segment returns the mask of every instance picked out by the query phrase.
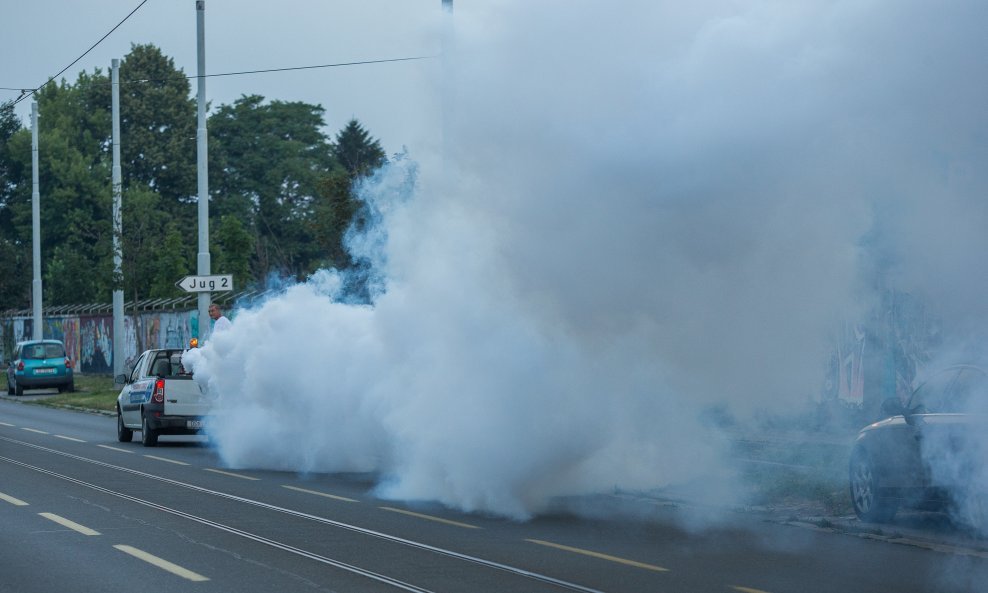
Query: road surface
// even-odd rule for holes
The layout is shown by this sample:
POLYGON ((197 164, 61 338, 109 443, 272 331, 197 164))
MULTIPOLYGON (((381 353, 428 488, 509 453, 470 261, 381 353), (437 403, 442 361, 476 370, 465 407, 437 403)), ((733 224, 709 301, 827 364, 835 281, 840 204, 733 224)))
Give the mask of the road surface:
POLYGON ((988 589, 988 554, 947 552, 774 523, 734 512, 729 521, 697 526, 695 509, 604 496, 571 502, 570 508, 582 507, 587 513, 557 512, 525 522, 453 511, 437 505, 378 499, 373 495, 374 475, 314 475, 226 468, 202 437, 163 437, 156 449, 116 442, 115 418, 23 404, 3 398, 0 411, 0 592, 231 592, 292 591, 533 592, 784 593, 982 591, 988 589))

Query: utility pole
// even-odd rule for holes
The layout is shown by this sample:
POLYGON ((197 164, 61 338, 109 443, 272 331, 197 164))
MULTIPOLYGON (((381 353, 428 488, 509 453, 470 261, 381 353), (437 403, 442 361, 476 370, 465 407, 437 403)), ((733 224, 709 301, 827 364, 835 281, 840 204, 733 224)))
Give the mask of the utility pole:
MULTIPOLYGON (((209 231, 208 226, 208 182, 205 75, 205 22, 205 0, 196 0, 197 22, 197 92, 198 114, 197 139, 198 210, 198 273, 201 277, 210 275, 209 231)), ((211 292, 199 292, 198 297, 198 338, 201 344, 210 334, 208 307, 211 300, 211 292)))
POLYGON ((38 117, 38 104, 35 99, 32 103, 32 226, 33 260, 32 303, 33 313, 33 325, 32 340, 43 340, 42 299, 41 260, 40 237, 40 200, 39 177, 39 157, 38 148, 39 142, 38 117))
POLYGON ((450 117, 452 86, 450 79, 452 67, 453 23, 452 19, 453 11, 453 0, 442 0, 442 8, 443 14, 441 32, 440 117, 440 141, 441 163, 444 177, 446 173, 446 166, 449 153, 449 123, 450 117))
POLYGON ((112 188, 113 200, 112 213, 113 235, 113 261, 114 265, 113 278, 114 289, 112 295, 113 319, 113 350, 112 354, 114 378, 124 374, 125 353, 124 294, 122 288, 123 279, 122 270, 122 180, 120 148, 120 107, 119 84, 119 59, 113 59, 111 63, 112 79, 112 188))

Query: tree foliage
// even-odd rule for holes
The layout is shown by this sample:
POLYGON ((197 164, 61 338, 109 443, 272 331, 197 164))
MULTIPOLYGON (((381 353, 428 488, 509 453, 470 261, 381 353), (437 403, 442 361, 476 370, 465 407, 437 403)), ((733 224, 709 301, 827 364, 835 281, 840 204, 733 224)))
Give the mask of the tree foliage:
POLYGON ((370 174, 386 162, 386 154, 379 141, 371 137, 356 119, 351 119, 348 123, 336 136, 336 143, 333 149, 333 155, 347 172, 352 179, 370 174))
MULTIPOLYGON (((173 283, 196 269, 197 227, 196 106, 187 77, 154 45, 134 45, 120 65, 121 165, 123 175, 122 278, 113 278, 111 85, 108 75, 99 70, 80 73, 75 81, 48 84, 35 95, 39 105, 39 148, 44 296, 45 305, 108 302, 115 286, 123 287, 127 301, 181 295, 173 283)), ((353 184, 388 161, 380 144, 353 118, 332 140, 325 134, 324 109, 318 105, 267 99, 247 94, 229 105, 219 105, 208 119, 212 272, 233 274, 238 288, 261 284, 273 273, 302 279, 322 266, 345 268, 353 264, 343 246, 343 238, 359 207, 353 195, 353 184)), ((31 137, 8 104, 0 106, 0 274, 5 278, 0 289, 0 310, 28 308, 30 300, 31 240, 31 137)))
POLYGON ((22 238, 17 233, 14 225, 13 214, 10 204, 15 188, 15 169, 18 164, 11 157, 11 141, 21 130, 20 122, 15 116, 12 103, 8 102, 0 105, 0 278, 4 278, 0 285, 0 304, 20 302, 30 298, 30 280, 28 274, 29 261, 25 252, 22 238))

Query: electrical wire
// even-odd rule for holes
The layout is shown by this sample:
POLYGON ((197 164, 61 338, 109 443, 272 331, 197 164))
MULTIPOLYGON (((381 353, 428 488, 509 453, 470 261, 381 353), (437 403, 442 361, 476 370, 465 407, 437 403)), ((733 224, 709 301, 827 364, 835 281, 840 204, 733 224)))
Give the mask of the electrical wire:
MULTIPOLYGON (((31 93, 26 93, 22 91, 22 95, 12 103, 15 105, 31 94, 36 93, 62 74, 78 62, 95 48, 125 22, 145 4, 149 0, 142 0, 140 4, 135 8, 115 26, 88 49, 59 72, 48 79, 45 83, 34 89, 29 89, 31 93)), ((22 90, 20 89, 8 89, 11 90, 22 90)))
MULTIPOLYGON (((431 59, 437 56, 414 56, 412 57, 394 58, 335 63, 319 65, 300 66, 252 70, 209 74, 203 75, 204 78, 233 76, 303 70, 327 68, 352 66, 398 62, 431 59)), ((165 79, 139 79, 127 81, 121 81, 121 84, 147 83, 154 82, 165 82, 169 80, 183 79, 190 80, 199 78, 198 74, 193 76, 188 76, 165 79)))
MULTIPOLYGON (((203 78, 222 77, 270 73, 351 66, 366 65, 432 59, 438 57, 432 54, 425 56, 418 56, 357 61, 326 64, 250 70, 209 74, 203 75, 203 78)), ((147 79, 121 80, 120 85, 132 84, 155 83, 167 82, 173 80, 191 80, 199 78, 198 74, 188 76, 174 77, 159 79, 147 79)), ((5 87, 0 87, 0 90, 18 91, 28 94, 41 89, 25 89, 5 87)))

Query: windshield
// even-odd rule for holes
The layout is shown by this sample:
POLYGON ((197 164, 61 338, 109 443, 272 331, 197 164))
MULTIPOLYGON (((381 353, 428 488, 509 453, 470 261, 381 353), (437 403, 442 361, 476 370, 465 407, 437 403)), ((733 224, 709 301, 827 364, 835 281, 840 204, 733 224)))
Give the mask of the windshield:
POLYGON ((45 344, 30 344, 23 347, 22 359, 37 360, 52 358, 62 358, 66 355, 63 345, 54 343, 47 343, 45 344))

